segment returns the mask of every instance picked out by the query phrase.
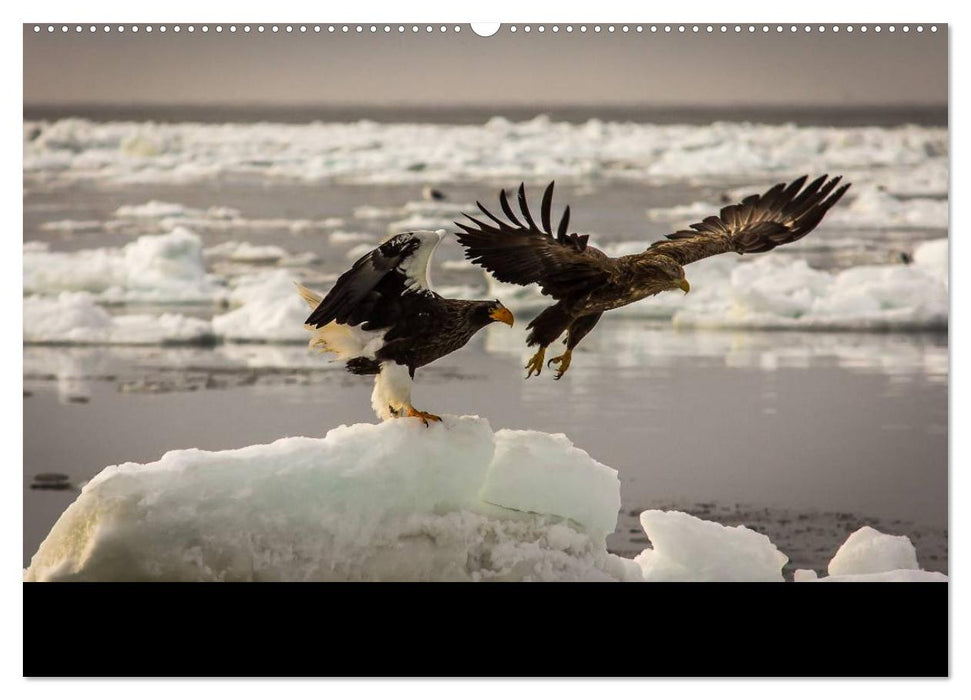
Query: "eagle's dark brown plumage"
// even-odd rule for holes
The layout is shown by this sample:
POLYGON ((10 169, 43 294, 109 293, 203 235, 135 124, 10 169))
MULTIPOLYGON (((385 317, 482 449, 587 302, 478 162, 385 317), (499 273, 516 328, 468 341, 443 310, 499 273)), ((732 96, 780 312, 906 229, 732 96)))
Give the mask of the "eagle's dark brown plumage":
POLYGON ((514 316, 497 300, 475 301, 445 298, 429 289, 427 269, 432 254, 445 232, 417 231, 394 236, 362 257, 338 279, 325 297, 301 286, 297 288, 312 310, 304 325, 313 334, 309 345, 314 349, 335 354, 351 373, 376 375, 372 406, 380 418, 411 416, 420 418, 424 423, 441 419, 436 415, 415 409, 411 402, 411 386, 416 370, 462 347, 480 330, 491 323, 499 321, 512 325, 514 316))
POLYGON ((588 237, 568 232, 571 209, 567 206, 554 234, 551 217, 554 182, 544 190, 538 225, 528 208, 524 184, 518 188, 519 218, 511 207, 504 190, 499 194, 500 206, 507 220, 501 219, 476 202, 486 221, 465 215, 472 223, 455 222, 464 231, 456 236, 466 250, 465 257, 486 269, 500 281, 522 285, 538 284, 542 292, 558 301, 530 322, 527 344, 541 347, 527 365, 528 377, 541 371, 546 348, 564 332, 568 332, 566 353, 549 361, 558 364, 556 378, 560 379, 570 365, 572 350, 597 323, 604 312, 671 289, 689 290, 682 266, 710 256, 728 252, 759 253, 799 240, 813 230, 832 206, 845 194, 850 184, 838 186, 842 178, 822 176, 806 185, 807 176, 776 185, 760 195, 752 195, 685 230, 677 231, 638 254, 612 258, 588 244, 588 237))

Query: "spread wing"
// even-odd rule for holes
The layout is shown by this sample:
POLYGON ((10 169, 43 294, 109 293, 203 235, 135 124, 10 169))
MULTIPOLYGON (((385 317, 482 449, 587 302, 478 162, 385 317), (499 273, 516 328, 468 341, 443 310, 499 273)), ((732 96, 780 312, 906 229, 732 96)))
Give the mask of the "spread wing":
POLYGON ((803 176, 788 184, 779 183, 761 195, 750 195, 740 203, 723 208, 717 216, 711 216, 699 223, 691 224, 691 230, 681 230, 650 246, 644 254, 657 253, 667 255, 683 265, 714 255, 727 252, 746 253, 760 253, 798 240, 813 230, 820 222, 826 213, 849 189, 850 183, 837 188, 842 177, 829 178, 825 174, 803 188, 808 176, 803 176))
POLYGON ((407 289, 407 277, 398 269, 401 262, 411 255, 419 245, 419 241, 398 236, 363 256, 346 272, 340 276, 334 286, 307 319, 305 323, 319 328, 333 321, 350 326, 373 320, 373 316, 380 308, 397 299, 407 289))
POLYGON ((551 224, 551 211, 554 182, 545 189, 541 207, 541 227, 534 221, 527 204, 524 185, 520 185, 518 192, 518 203, 523 221, 518 219, 508 201, 504 190, 500 192, 500 207, 509 221, 504 221, 491 213, 481 203, 475 202, 488 221, 484 222, 465 214, 472 223, 455 222, 464 231, 455 235, 466 250, 466 258, 488 270, 500 281, 522 285, 538 283, 543 293, 558 298, 594 288, 608 279, 614 267, 612 260, 599 250, 587 244, 588 236, 567 233, 571 209, 567 206, 554 235, 551 224))

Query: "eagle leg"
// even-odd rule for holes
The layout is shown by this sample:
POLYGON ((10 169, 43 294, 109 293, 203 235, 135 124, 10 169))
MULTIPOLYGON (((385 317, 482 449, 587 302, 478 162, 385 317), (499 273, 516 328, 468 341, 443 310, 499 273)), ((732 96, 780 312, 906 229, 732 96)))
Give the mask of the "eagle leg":
POLYGON ((572 351, 579 343, 594 327, 602 316, 602 312, 598 312, 583 316, 573 321, 568 329, 567 343, 567 349, 563 355, 553 358, 547 363, 547 367, 553 363, 557 363, 558 367, 554 378, 558 380, 563 376, 570 366, 572 355, 572 351))
POLYGON ((535 372, 535 376, 539 376, 542 370, 545 356, 546 346, 541 346, 539 350, 532 357, 525 366, 528 371, 526 377, 528 380, 535 372))
POLYGON ((558 380, 563 376, 570 366, 572 355, 572 349, 567 349, 562 356, 551 358, 546 365, 549 366, 553 363, 557 363, 558 367, 557 367, 554 379, 558 380))
POLYGON ((410 417, 418 417, 428 428, 429 421, 438 422, 442 420, 440 416, 416 409, 412 406, 408 405, 405 410, 405 416, 410 417))

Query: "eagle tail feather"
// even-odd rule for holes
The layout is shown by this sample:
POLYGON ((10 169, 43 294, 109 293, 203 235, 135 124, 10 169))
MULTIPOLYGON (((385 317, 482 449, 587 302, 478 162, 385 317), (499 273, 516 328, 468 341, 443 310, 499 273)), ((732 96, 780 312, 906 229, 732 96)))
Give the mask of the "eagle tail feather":
POLYGON ((299 295, 305 300, 312 310, 316 308, 324 298, 321 296, 297 282, 295 282, 299 295))

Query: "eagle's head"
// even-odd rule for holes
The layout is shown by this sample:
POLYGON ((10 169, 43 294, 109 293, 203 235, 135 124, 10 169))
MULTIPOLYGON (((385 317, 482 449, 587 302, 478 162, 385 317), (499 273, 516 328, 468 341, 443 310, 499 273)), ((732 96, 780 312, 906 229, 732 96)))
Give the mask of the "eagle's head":
POLYGON ((505 323, 512 327, 514 323, 514 318, 512 313, 498 300, 477 302, 472 310, 473 317, 477 323, 482 327, 494 322, 500 322, 505 323))
POLYGON ((672 290, 679 289, 686 293, 690 291, 690 286, 685 277, 685 272, 683 267, 674 259, 666 255, 658 255, 652 257, 651 262, 653 268, 656 272, 658 278, 661 282, 664 289, 672 290))

